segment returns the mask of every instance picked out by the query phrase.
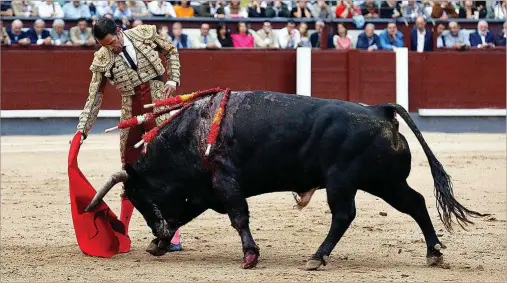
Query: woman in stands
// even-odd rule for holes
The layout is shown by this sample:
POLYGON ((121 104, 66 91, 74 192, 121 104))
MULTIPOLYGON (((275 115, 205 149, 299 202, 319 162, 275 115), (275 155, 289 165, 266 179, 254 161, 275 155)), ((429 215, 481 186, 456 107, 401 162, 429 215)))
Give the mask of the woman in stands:
POLYGON ((231 35, 233 44, 235 48, 253 48, 254 46, 254 40, 253 36, 248 33, 248 28, 245 22, 239 22, 237 28, 237 33, 231 35))
POLYGON ((343 23, 339 23, 337 26, 337 34, 333 36, 333 41, 334 45, 337 50, 343 50, 352 49, 352 43, 350 38, 348 35, 348 31, 346 27, 343 23))
POLYGON ((174 7, 174 11, 177 17, 179 18, 194 17, 194 10, 190 3, 190 1, 180 1, 177 3, 179 4, 174 7))
POLYGON ((219 23, 216 29, 218 42, 219 42, 222 48, 227 48, 234 47, 232 39, 229 31, 225 23, 219 23))
POLYGON ((308 26, 306 23, 302 22, 299 25, 299 33, 300 31, 301 40, 298 45, 301 47, 312 47, 311 43, 309 39, 308 30, 308 26))

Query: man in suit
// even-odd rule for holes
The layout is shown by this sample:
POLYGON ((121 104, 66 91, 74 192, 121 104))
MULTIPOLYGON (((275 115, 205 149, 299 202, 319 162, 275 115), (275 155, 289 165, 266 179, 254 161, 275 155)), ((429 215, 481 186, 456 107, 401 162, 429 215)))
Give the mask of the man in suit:
POLYGON ((315 32, 311 34, 310 38, 309 39, 311 43, 312 47, 316 48, 320 48, 321 40, 321 33, 324 27, 325 27, 325 23, 321 20, 318 20, 315 24, 315 32))
POLYGON ((192 38, 192 48, 211 49, 213 49, 218 48, 217 43, 217 38, 211 34, 209 33, 210 29, 210 27, 208 23, 202 23, 200 28, 200 32, 199 36, 192 38))
POLYGON ((173 45, 177 47, 178 49, 183 48, 190 48, 191 46, 190 41, 188 35, 183 33, 182 30, 182 24, 179 22, 174 22, 172 26, 172 33, 169 35, 171 39, 173 45))
POLYGON ((55 19, 53 23, 53 27, 50 33, 50 35, 52 39, 53 44, 56 45, 72 44, 70 40, 69 33, 68 31, 64 30, 64 26, 65 24, 63 20, 61 19, 55 19))
POLYGON ((426 30, 426 22, 423 16, 418 16, 415 21, 416 25, 411 32, 411 50, 419 52, 426 52, 433 51, 433 35, 431 30, 426 30))
POLYGON ((507 23, 506 21, 503 25, 503 28, 501 32, 497 35, 496 40, 496 45, 499 46, 506 46, 507 32, 507 23))
MULTIPOLYGON (((90 67, 92 74, 89 90, 89 95, 78 122, 77 130, 81 132, 84 140, 87 136, 98 115, 107 81, 112 82, 121 93, 121 122, 134 116, 160 110, 160 108, 146 109, 142 106, 156 100, 163 99, 175 93, 180 81, 180 68, 179 55, 175 46, 157 34, 156 25, 141 25, 131 29, 123 31, 111 18, 101 18, 93 25, 93 33, 98 42, 102 47, 94 53, 94 57, 90 67), (164 83, 163 77, 167 67, 168 81, 164 83), (159 52, 165 56, 165 65, 159 56, 159 52)), ((141 140, 144 133, 164 121, 167 116, 163 115, 153 123, 120 130, 120 144, 121 162, 123 169, 126 163, 133 165, 142 153, 142 148, 135 148, 135 144, 141 140)), ((127 234, 130 220, 134 207, 126 197, 122 196, 120 219, 124 224, 127 234)), ((171 242, 170 251, 182 250, 179 240, 179 233, 171 242)))
POLYGON ((86 19, 82 18, 81 17, 78 21, 77 26, 71 28, 70 31, 71 42, 75 45, 90 46, 94 45, 95 44, 95 40, 94 40, 91 28, 87 27, 87 23, 86 19))
POLYGON ((356 48, 359 49, 370 51, 381 49, 380 39, 378 35, 374 33, 375 28, 374 24, 370 23, 368 23, 365 27, 364 32, 360 33, 358 37, 356 45, 356 48))
POLYGON ((45 22, 41 19, 39 19, 35 21, 33 28, 27 31, 27 36, 30 40, 31 45, 32 44, 43 45, 51 45, 52 43, 49 31, 48 32, 45 28, 45 22))
POLYGON ((29 45, 30 44, 30 40, 27 36, 26 32, 22 31, 23 25, 22 21, 18 19, 16 19, 11 23, 11 27, 7 32, 8 35, 10 39, 11 44, 29 45))
POLYGON ((488 29, 488 24, 485 20, 481 20, 478 24, 478 27, 476 31, 470 34, 470 44, 472 47, 483 48, 490 48, 495 46, 494 41, 495 43, 495 39, 493 33, 491 33, 488 29))

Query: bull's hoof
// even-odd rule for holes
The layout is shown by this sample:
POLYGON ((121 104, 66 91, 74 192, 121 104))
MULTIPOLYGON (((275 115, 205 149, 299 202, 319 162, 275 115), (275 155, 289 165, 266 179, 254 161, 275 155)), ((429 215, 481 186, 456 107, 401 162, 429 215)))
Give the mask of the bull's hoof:
POLYGON ((439 267, 443 268, 448 269, 450 268, 449 264, 445 263, 444 262, 443 254, 439 251, 442 249, 447 247, 441 244, 437 244, 430 250, 429 250, 426 258, 428 266, 439 267))
POLYGON ((161 256, 165 254, 166 252, 166 250, 158 247, 159 240, 157 239, 153 239, 155 240, 152 240, 146 250, 146 252, 147 252, 154 256, 161 256))
POLYGON ((258 258, 259 256, 257 254, 249 253, 247 254, 246 254, 241 265, 241 268, 246 269, 251 269, 255 267, 258 263, 258 258))
POLYGON ((310 271, 314 271, 318 269, 321 265, 327 265, 329 258, 328 256, 325 256, 321 259, 323 260, 319 259, 312 258, 307 261, 305 268, 305 270, 310 271))
POLYGON ((430 256, 426 258, 427 264, 429 266, 439 266, 444 263, 443 259, 443 255, 439 256, 430 256))

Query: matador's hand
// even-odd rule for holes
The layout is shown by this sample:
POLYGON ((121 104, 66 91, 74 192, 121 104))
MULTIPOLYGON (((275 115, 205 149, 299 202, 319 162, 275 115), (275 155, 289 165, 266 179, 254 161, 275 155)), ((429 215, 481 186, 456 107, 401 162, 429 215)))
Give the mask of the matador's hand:
POLYGON ((164 89, 164 93, 166 98, 171 96, 172 94, 176 93, 176 86, 168 85, 169 84, 165 85, 164 89))

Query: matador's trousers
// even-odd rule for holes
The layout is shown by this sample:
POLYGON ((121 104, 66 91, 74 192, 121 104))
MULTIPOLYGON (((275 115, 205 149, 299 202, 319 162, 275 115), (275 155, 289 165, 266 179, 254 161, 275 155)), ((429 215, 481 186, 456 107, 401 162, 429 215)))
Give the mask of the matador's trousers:
MULTIPOLYGON (((125 120, 134 116, 152 112, 152 108, 145 109, 143 105, 152 103, 152 101, 164 98, 164 83, 160 80, 152 80, 142 84, 135 88, 135 94, 131 96, 122 96, 121 121, 125 120)), ((127 163, 133 165, 142 153, 144 147, 134 148, 135 144, 141 140, 144 133, 150 130, 167 118, 169 114, 161 116, 154 121, 144 123, 128 129, 121 129, 120 134, 120 146, 122 167, 127 163)), ((124 224, 127 232, 130 221, 134 208, 131 202, 123 195, 122 196, 120 219, 124 224)), ((179 230, 173 239, 172 243, 179 243, 179 230)))

